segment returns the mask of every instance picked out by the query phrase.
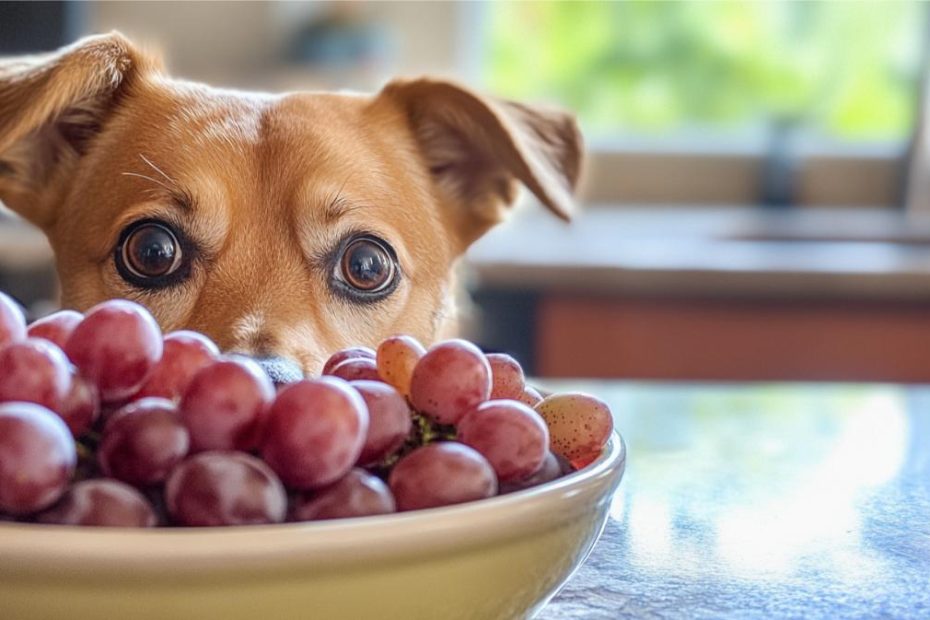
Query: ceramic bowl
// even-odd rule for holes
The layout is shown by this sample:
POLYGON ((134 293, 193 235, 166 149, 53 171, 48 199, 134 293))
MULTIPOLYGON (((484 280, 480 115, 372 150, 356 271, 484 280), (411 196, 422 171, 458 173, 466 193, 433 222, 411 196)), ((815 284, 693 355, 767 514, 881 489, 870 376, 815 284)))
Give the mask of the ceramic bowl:
POLYGON ((71 620, 130 619, 267 620, 295 618, 346 619, 500 619, 529 617, 545 605, 589 554, 605 523, 611 498, 625 469, 625 446, 616 433, 599 459, 582 470, 542 486, 477 502, 402 514, 314 523, 204 529, 131 530, 0 524, 0 619, 13 620, 60 618, 71 620))

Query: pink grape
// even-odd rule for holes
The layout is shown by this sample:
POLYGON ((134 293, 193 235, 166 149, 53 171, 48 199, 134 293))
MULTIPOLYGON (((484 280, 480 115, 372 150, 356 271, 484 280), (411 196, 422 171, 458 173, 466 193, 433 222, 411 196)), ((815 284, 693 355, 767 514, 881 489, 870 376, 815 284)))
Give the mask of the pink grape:
POLYGON ((494 469, 499 481, 506 482, 526 478, 538 471, 549 451, 549 432, 543 419, 528 406, 513 400, 492 400, 481 404, 461 418, 457 428, 459 441, 474 448, 488 460, 494 469))
POLYGON ((381 381, 375 361, 367 358, 353 358, 344 361, 335 366, 329 374, 347 381, 362 380, 381 381))
POLYGON ((506 494, 534 487, 554 480, 572 471, 571 465, 561 457, 549 451, 546 456, 540 469, 529 477, 523 479, 500 483, 500 494, 506 494))
POLYGON ((396 511, 395 502, 387 486, 381 479, 360 469, 353 469, 338 481, 313 493, 299 502, 292 513, 293 520, 304 521, 358 517, 392 513, 396 511))
POLYGON ((24 315, 18 304, 10 297, 2 292, 0 292, 0 346, 12 342, 16 342, 22 340, 26 337, 26 327, 24 315))
POLYGON ((0 401, 23 401, 36 403, 56 412, 60 412, 71 387, 70 364, 62 351, 55 345, 43 339, 26 339, 18 342, 11 343, 0 349, 0 401))
POLYGON ((490 397, 491 385, 491 369, 484 355, 475 345, 463 340, 449 340, 433 346, 418 362, 413 372, 410 391, 411 401, 415 409, 441 424, 454 424, 467 412, 490 397))
POLYGON ((405 397, 409 396, 413 370, 421 357, 425 354, 426 350, 415 338, 405 335, 398 335, 387 338, 379 345, 376 355, 376 360, 378 372, 382 380, 395 388, 405 397))
POLYGON ((99 399, 95 385, 79 375, 71 375, 71 387, 59 413, 71 431, 73 436, 78 437, 90 428, 100 415, 100 406, 99 399))
POLYGON ((525 377, 522 368, 514 358, 506 354, 494 353, 486 355, 492 374, 492 386, 490 398, 495 400, 500 399, 510 399, 519 400, 525 390, 525 377))
POLYGON ((526 386, 520 396, 516 399, 524 404, 531 407, 535 407, 543 398, 539 391, 530 386, 526 386))
POLYGON ((362 450, 357 460, 359 465, 366 466, 376 464, 400 448, 410 433, 412 425, 411 413, 406 400, 395 388, 381 382, 361 380, 350 383, 360 394, 365 401, 369 415, 369 423, 368 430, 362 450))
POLYGON ((65 352, 82 374, 96 383, 102 402, 118 402, 131 396, 143 385, 162 355, 163 345, 159 327, 148 311, 136 303, 124 300, 111 300, 97 305, 86 314, 85 318, 75 329, 65 346, 65 352))
POLYGON ((214 361, 219 355, 219 349, 209 338, 197 332, 181 330, 170 333, 164 337, 162 357, 143 386, 133 398, 155 396, 175 400, 179 400, 197 372, 214 361))
POLYGON ((181 417, 190 432, 192 447, 194 451, 213 450, 251 450, 259 446, 269 406, 275 394, 274 386, 269 378, 256 363, 249 359, 237 357, 219 360, 203 368, 195 375, 181 399, 180 406, 181 417))
POLYGON ((402 458, 395 466, 389 477, 389 486, 394 496, 399 510, 403 511, 450 505, 491 497, 497 493, 497 480, 492 467, 482 455, 466 445, 455 442, 438 442, 421 447, 402 458))
POLYGON ((241 452, 211 451, 197 454, 185 460, 173 470, 165 485, 165 500, 169 514, 177 524, 189 526, 217 526, 280 523, 286 518, 287 498, 285 490, 279 479, 266 464, 256 458, 241 452))
POLYGON ((545 421, 550 433, 552 450, 567 459, 577 468, 585 466, 595 459, 602 451, 608 440, 613 429, 613 419, 608 406, 602 400, 590 395, 578 392, 553 394, 542 400, 535 408, 545 421))
POLYGON ((63 349, 69 337, 76 327, 84 318, 81 313, 71 310, 61 310, 33 322, 27 329, 27 336, 31 338, 42 338, 49 341, 63 349))
POLYGON ((63 494, 75 469, 77 458, 75 443, 66 425, 55 413, 35 403, 9 402, 0 405, 0 512, 18 515, 32 513, 50 506, 63 494))
POLYGON ((322 375, 331 375, 334 368, 341 363, 349 359, 369 359, 374 360, 376 356, 375 351, 368 347, 362 347, 351 347, 340 350, 331 355, 325 363, 321 372, 322 375))
POLYGON ((124 407, 108 421, 104 428, 98 454, 98 461, 104 475, 121 480, 138 487, 143 487, 163 482, 172 470, 188 453, 190 441, 187 429, 182 424, 175 404, 165 399, 151 397, 136 401, 124 407))
POLYGON ((134 488, 122 482, 108 479, 93 479, 78 482, 69 488, 55 505, 35 517, 38 523, 66 525, 123 527, 154 527, 157 523, 156 513, 148 500, 134 488))
POLYGON ((264 459, 288 486, 298 489, 318 488, 332 483, 346 474, 357 461, 363 447, 369 424, 369 416, 365 402, 358 392, 343 380, 331 376, 313 380, 304 380, 288 385, 279 392, 270 409, 261 453, 264 459))

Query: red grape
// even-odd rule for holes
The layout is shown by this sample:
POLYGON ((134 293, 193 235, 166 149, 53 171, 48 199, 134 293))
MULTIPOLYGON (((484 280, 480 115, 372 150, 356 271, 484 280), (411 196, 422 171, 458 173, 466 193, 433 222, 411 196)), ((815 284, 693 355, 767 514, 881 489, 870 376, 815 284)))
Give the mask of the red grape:
POLYGON ((382 382, 368 381, 354 381, 350 384, 359 392, 366 403, 369 415, 369 425, 363 448, 357 461, 359 465, 366 466, 375 464, 394 452, 402 445, 410 433, 412 424, 411 413, 407 402, 396 389, 382 382))
POLYGON ((59 499, 75 469, 77 458, 75 443, 65 423, 56 415, 45 407, 33 403, 9 402, 0 405, 0 511, 12 514, 26 514, 44 509, 59 499))
POLYGON ((171 401, 154 397, 135 401, 114 414, 104 427, 98 454, 98 461, 104 475, 141 487, 163 482, 175 466, 187 455, 190 441, 187 430, 180 421, 176 406, 171 401))
POLYGON ((60 415, 76 438, 90 428, 97 419, 100 413, 100 405, 96 387, 86 379, 74 374, 71 378, 71 387, 60 411, 60 415))
POLYGON ((27 329, 27 336, 33 338, 42 338, 51 342, 63 349, 68 339, 75 328, 84 318, 82 314, 72 310, 61 310, 33 322, 27 329))
POLYGON ((532 387, 527 385, 520 396, 515 399, 531 407, 535 407, 543 398, 539 391, 532 387))
POLYGON ((25 319, 22 311, 17 303, 10 297, 0 291, 0 346, 7 343, 20 341, 26 337, 26 332, 25 319))
POLYGON ((337 365, 330 371, 329 375, 337 377, 347 381, 361 380, 382 381, 377 368, 375 361, 367 358, 353 358, 345 360, 337 365))
POLYGON ((457 428, 459 441, 474 448, 490 462, 500 482, 523 479, 530 476, 540 469, 549 450, 549 434, 544 420, 528 406, 513 400, 492 400, 481 404, 461 418, 457 428))
POLYGON ((105 479, 94 479, 79 482, 70 487, 56 504, 36 517, 38 523, 66 525, 124 527, 154 527, 157 523, 157 517, 153 508, 147 499, 131 486, 115 480, 105 479))
POLYGON ((162 357, 143 386, 134 398, 156 396, 176 400, 180 398, 197 372, 215 360, 219 355, 219 349, 210 339, 199 333, 191 331, 177 331, 168 334, 164 337, 162 357))
POLYGON ((493 353, 486 356, 488 360, 492 375, 492 386, 490 399, 510 399, 519 400, 523 394, 525 386, 525 379, 523 369, 514 358, 507 354, 493 353))
POLYGON ((374 349, 366 347, 350 347, 338 351, 330 356, 324 365, 321 374, 324 375, 331 375, 334 368, 345 360, 361 358, 374 360, 376 356, 374 349))
POLYGON ((414 408, 425 415, 442 424, 454 424, 467 412, 490 397, 491 371, 486 358, 476 346, 464 340, 449 340, 433 346, 420 360, 415 367, 411 381, 410 396, 414 408))
POLYGON ((299 489, 312 489, 331 484, 346 474, 357 460, 363 447, 369 424, 369 417, 365 402, 356 390, 343 380, 331 377, 324 377, 314 380, 304 380, 288 385, 279 392, 270 409, 261 453, 265 460, 287 485, 299 489))
POLYGON ((97 305, 86 314, 85 318, 75 329, 65 346, 65 351, 82 375, 94 381, 103 402, 116 402, 129 397, 141 387, 162 355, 163 345, 159 327, 147 310, 135 303, 124 300, 112 300, 97 305))
POLYGON ((510 493, 537 486, 556 479, 572 471, 569 463, 549 450, 547 453, 542 465, 538 471, 527 478, 506 482, 501 481, 500 488, 500 494, 510 493))
POLYGON ((287 507, 287 495, 280 481, 265 463, 256 458, 241 452, 211 451, 197 454, 180 463, 170 474, 165 487, 165 500, 169 514, 177 524, 189 526, 211 526, 279 523, 285 519, 287 507))
POLYGON ((492 467, 484 457, 472 448, 456 442, 438 442, 418 448, 403 458, 396 464, 389 477, 389 485, 399 509, 403 511, 450 505, 491 497, 497 493, 497 481, 492 467))
POLYGON ((253 360, 238 357, 219 360, 203 368, 196 374, 183 395, 180 404, 181 416, 190 433, 193 450, 252 450, 258 446, 269 406, 275 394, 274 386, 269 378, 253 360))
POLYGON ((550 431, 552 450, 570 461, 573 466, 580 468, 594 460, 602 451, 609 438, 613 428, 613 420, 608 406, 601 400, 591 395, 580 393, 561 393, 548 396, 537 405, 535 409, 544 419, 550 431))
POLYGON ((413 370, 420 358, 425 354, 426 350, 415 338, 405 335, 398 335, 387 338, 379 345, 376 355, 377 369, 382 380, 396 388, 400 393, 406 397, 410 395, 410 386, 413 370))
POLYGON ((22 341, 11 343, 0 349, 0 401, 23 401, 36 403, 54 411, 60 411, 71 387, 70 364, 61 350, 53 344, 43 339, 27 339, 22 341))
POLYGON ((395 512, 396 508, 394 500, 387 486, 381 479, 360 469, 353 469, 336 482, 313 493, 310 497, 302 499, 292 512, 292 520, 305 521, 368 516, 395 512))

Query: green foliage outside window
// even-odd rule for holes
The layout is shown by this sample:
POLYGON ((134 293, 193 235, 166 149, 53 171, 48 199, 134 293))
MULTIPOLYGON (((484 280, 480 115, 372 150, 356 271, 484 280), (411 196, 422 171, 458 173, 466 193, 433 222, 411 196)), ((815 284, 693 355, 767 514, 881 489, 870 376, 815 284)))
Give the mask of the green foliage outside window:
POLYGON ((495 2, 485 5, 489 37, 484 65, 493 91, 514 97, 557 101, 578 111, 587 130, 597 134, 660 134, 693 127, 739 130, 774 121, 801 123, 814 133, 841 140, 902 140, 913 126, 928 6, 919 2, 887 0, 855 2, 660 2, 656 1, 574 2, 495 2))

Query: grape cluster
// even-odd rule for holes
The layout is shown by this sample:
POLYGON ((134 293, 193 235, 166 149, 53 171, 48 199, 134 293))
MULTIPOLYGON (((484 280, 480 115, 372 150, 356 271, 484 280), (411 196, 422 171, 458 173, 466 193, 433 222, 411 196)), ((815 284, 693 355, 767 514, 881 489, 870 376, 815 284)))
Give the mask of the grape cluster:
POLYGON ((507 354, 485 354, 467 340, 442 341, 428 350, 410 336, 395 336, 382 341, 376 350, 357 346, 334 353, 319 376, 276 388, 255 362, 242 356, 223 355, 206 336, 185 330, 163 335, 150 313, 135 303, 119 299, 97 305, 85 314, 64 310, 26 326, 22 313, 11 299, 0 293, 0 519, 55 524, 135 527, 245 525, 355 517, 458 504, 543 484, 589 463, 599 456, 612 430, 611 413, 599 399, 579 393, 543 396, 526 384, 521 366, 507 354))

